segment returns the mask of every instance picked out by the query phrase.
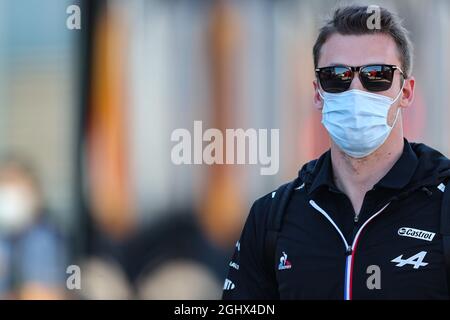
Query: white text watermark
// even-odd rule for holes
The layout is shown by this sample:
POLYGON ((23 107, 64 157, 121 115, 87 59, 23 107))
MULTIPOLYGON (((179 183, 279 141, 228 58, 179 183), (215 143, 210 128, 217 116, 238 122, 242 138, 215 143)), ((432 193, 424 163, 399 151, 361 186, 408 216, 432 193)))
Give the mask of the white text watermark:
POLYGON ((279 129, 258 129, 226 129, 224 133, 218 129, 212 128, 203 131, 203 126, 202 121, 194 121, 193 130, 193 135, 188 129, 182 128, 176 129, 172 132, 171 141, 178 143, 172 148, 171 157, 172 162, 177 165, 186 164, 253 164, 261 164, 260 175, 274 175, 278 173, 279 167, 279 129))

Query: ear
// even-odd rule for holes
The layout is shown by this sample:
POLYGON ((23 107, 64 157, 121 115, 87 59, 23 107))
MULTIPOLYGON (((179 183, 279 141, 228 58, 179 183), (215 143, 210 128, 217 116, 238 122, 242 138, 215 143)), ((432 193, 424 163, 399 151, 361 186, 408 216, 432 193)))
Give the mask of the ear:
POLYGON ((323 101, 318 92, 319 89, 320 91, 320 87, 316 80, 313 81, 314 93, 313 102, 316 109, 320 111, 322 110, 323 106, 323 101))
POLYGON ((403 89, 403 93, 399 106, 405 108, 406 108, 411 105, 414 99, 415 81, 415 77, 411 77, 405 80, 405 84, 403 89))

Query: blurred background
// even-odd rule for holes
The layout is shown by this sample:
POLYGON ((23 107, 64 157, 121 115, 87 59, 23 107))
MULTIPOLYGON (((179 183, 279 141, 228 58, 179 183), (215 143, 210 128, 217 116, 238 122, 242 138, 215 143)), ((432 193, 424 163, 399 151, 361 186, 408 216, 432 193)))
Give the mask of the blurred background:
POLYGON ((10 299, 52 298, 65 299, 219 299, 229 260, 252 202, 295 176, 304 163, 318 156, 328 148, 328 139, 320 123, 320 114, 312 106, 313 86, 312 47, 323 19, 341 4, 356 3, 381 5, 400 13, 416 47, 414 74, 418 82, 415 103, 405 112, 406 136, 410 141, 422 141, 450 156, 449 102, 450 82, 446 77, 450 71, 450 2, 446 0, 337 1, 309 0, 0 0, 0 297, 10 299), (280 170, 275 176, 260 175, 260 165, 174 165, 171 160, 171 133, 178 128, 185 128, 192 133, 194 120, 201 120, 204 128, 249 128, 280 129, 280 170), (69 30, 66 25, 69 5, 80 6, 81 30, 69 30), (81 284, 74 289, 68 285, 72 272, 69 266, 78 266, 81 284))

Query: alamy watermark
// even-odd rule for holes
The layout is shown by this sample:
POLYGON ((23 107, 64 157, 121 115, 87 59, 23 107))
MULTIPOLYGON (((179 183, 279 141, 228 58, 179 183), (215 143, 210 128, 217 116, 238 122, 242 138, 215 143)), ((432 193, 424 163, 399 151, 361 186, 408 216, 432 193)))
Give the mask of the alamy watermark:
POLYGON ((370 276, 367 278, 366 285, 369 290, 375 290, 373 289, 380 290, 381 288, 381 270, 379 266, 377 265, 371 265, 367 267, 366 273, 370 276))
POLYGON ((69 275, 66 281, 66 286, 68 290, 80 290, 81 288, 81 270, 79 266, 77 265, 69 265, 66 270, 66 273, 69 275))
POLYGON ((67 29, 72 30, 81 30, 81 10, 79 6, 77 5, 71 5, 67 7, 66 12, 69 15, 66 20, 66 25, 67 29))
POLYGON ((379 6, 375 5, 371 5, 367 7, 367 11, 365 11, 369 14, 371 14, 368 18, 366 23, 369 30, 381 30, 381 9, 379 6))
POLYGON ((279 167, 279 129, 258 129, 250 128, 246 130, 242 129, 226 129, 224 134, 219 129, 213 128, 208 129, 203 132, 203 126, 202 121, 194 121, 193 136, 190 131, 184 128, 179 128, 174 130, 171 135, 171 141, 178 143, 173 146, 171 153, 171 159, 173 163, 177 165, 188 164, 205 164, 209 165, 218 164, 253 164, 261 164, 260 175, 274 175, 278 173, 279 167), (204 143, 208 144, 203 148, 204 143))

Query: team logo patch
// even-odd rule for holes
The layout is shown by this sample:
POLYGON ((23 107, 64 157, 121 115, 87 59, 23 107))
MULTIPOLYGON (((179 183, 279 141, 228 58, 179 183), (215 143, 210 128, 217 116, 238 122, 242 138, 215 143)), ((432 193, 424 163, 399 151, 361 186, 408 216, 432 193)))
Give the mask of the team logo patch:
POLYGON ((403 259, 403 255, 401 255, 390 261, 397 264, 395 265, 398 267, 403 267, 406 265, 412 265, 414 269, 419 269, 420 267, 424 267, 428 265, 428 263, 423 261, 427 253, 426 251, 421 251, 415 255, 410 257, 406 259, 403 259))
POLYGON ((292 266, 290 261, 287 258, 287 254, 284 252, 282 252, 282 257, 281 255, 280 262, 278 268, 278 270, 282 270, 291 269, 292 266))
POLYGON ((398 235, 401 236, 413 238, 428 241, 432 241, 435 235, 435 233, 427 231, 411 228, 407 227, 403 227, 398 230, 398 235))
POLYGON ((225 279, 224 285, 222 289, 226 291, 235 289, 235 285, 231 280, 227 279, 225 279))

